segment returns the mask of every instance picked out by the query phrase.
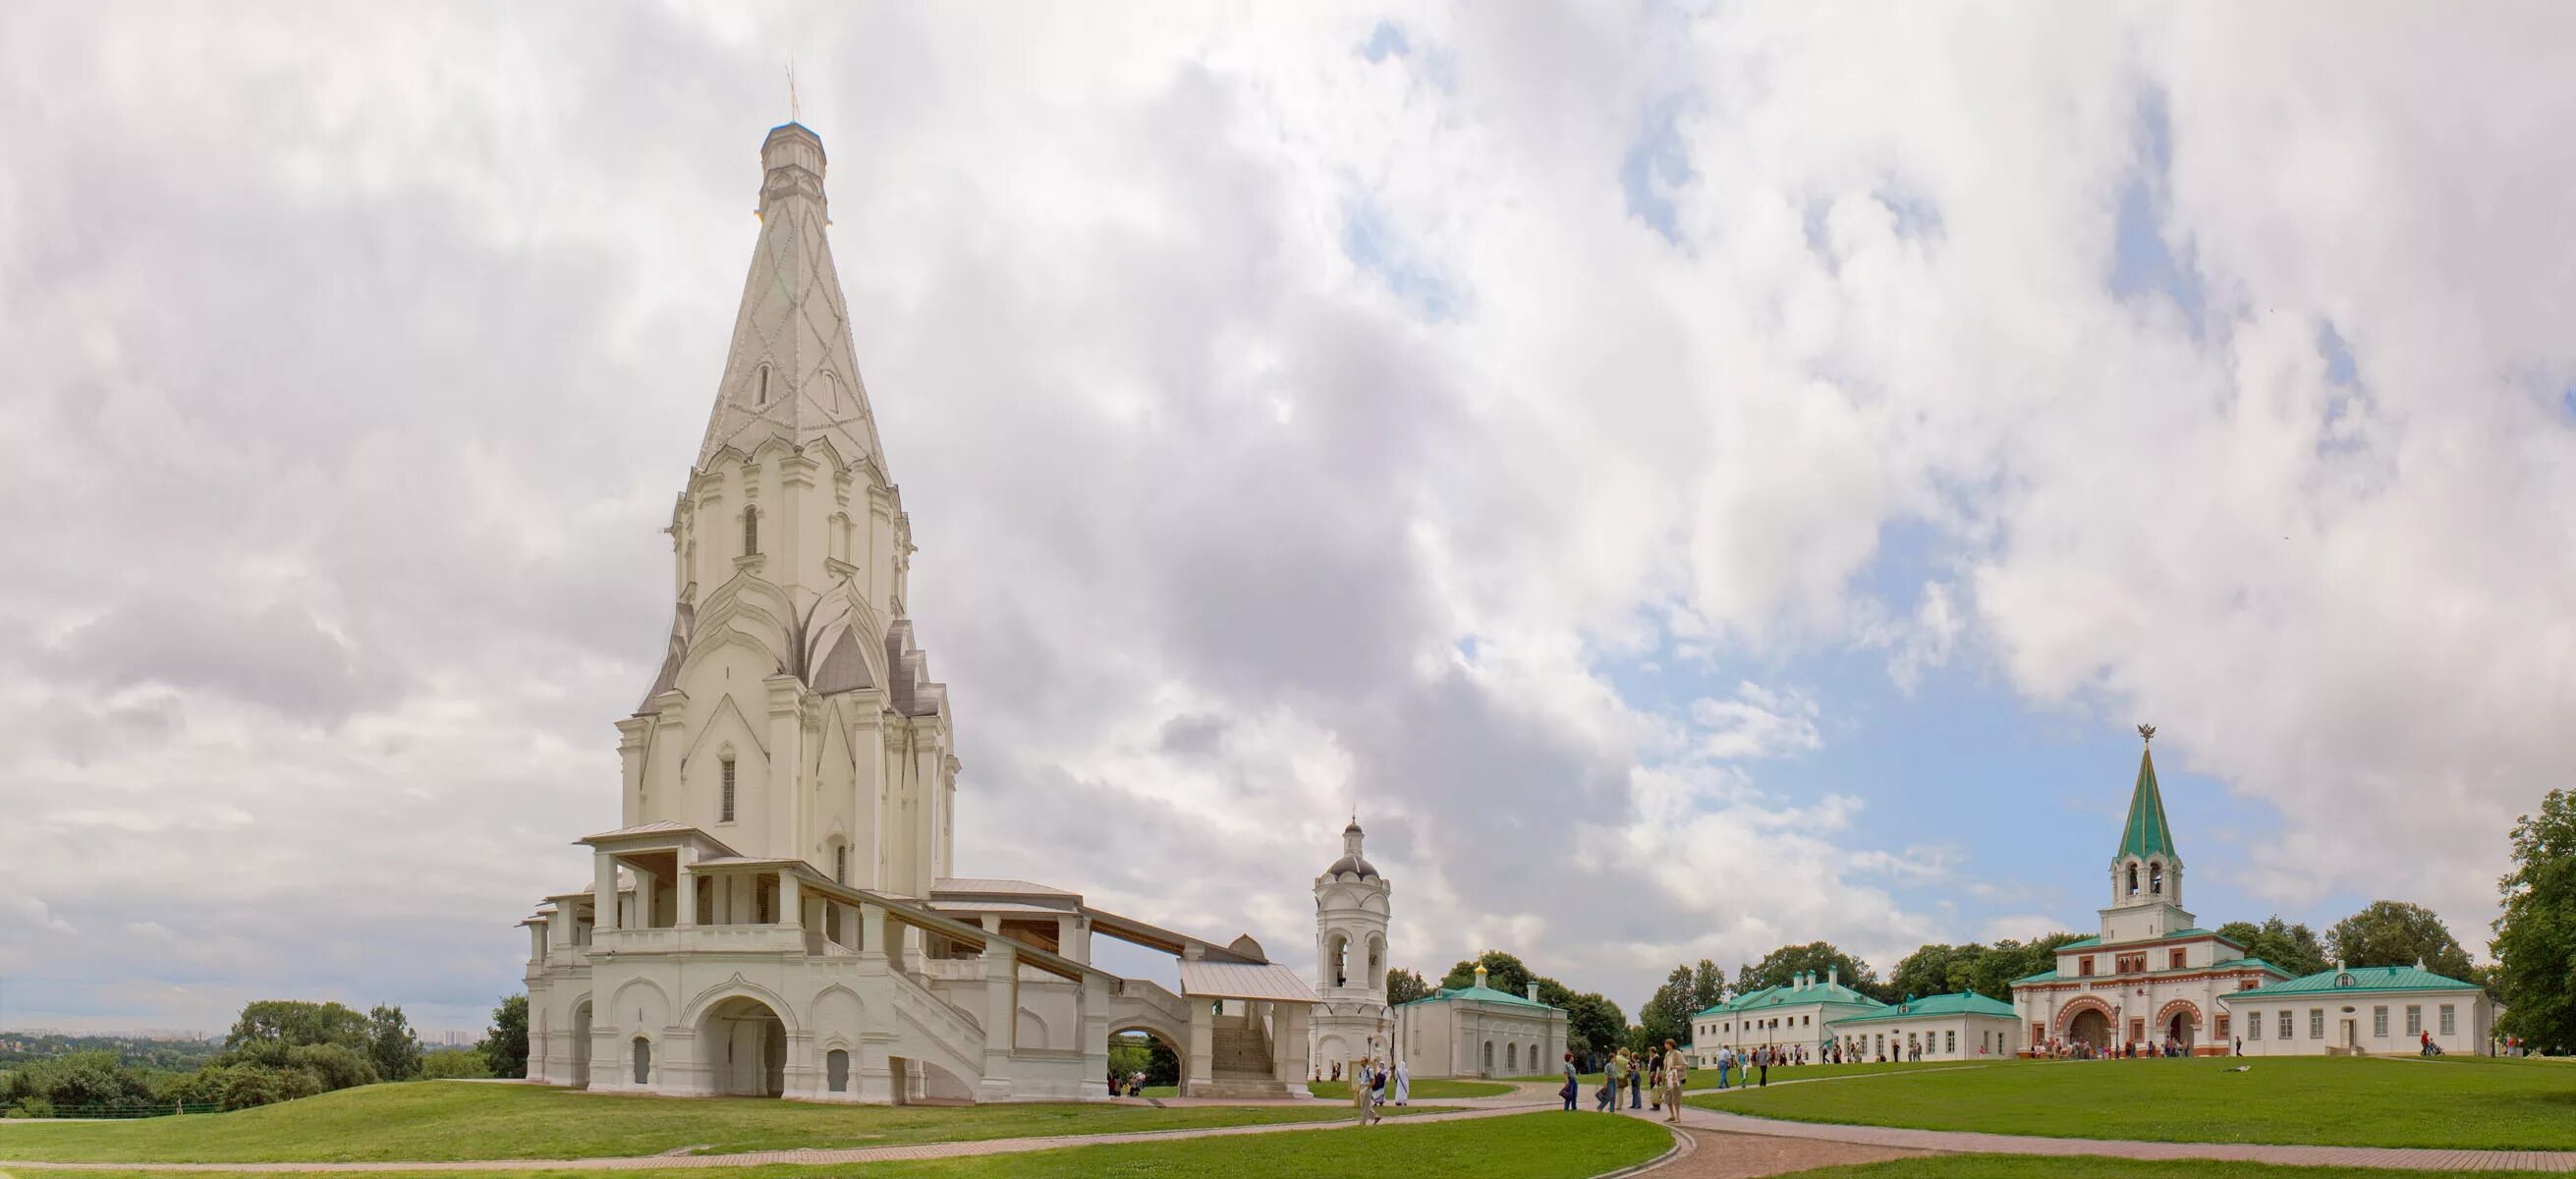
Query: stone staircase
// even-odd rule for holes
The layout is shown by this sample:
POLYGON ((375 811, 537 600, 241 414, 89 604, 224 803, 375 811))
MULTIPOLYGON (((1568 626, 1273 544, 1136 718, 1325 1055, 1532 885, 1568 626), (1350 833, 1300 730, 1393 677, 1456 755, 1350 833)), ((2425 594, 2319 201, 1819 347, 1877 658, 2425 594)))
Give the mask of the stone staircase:
POLYGON ((1211 1077, 1192 1086, 1191 1096, 1241 1100, 1292 1097, 1285 1084, 1274 1078, 1274 1062, 1268 1038, 1258 1024, 1249 1019, 1219 1019, 1211 1029, 1211 1077))

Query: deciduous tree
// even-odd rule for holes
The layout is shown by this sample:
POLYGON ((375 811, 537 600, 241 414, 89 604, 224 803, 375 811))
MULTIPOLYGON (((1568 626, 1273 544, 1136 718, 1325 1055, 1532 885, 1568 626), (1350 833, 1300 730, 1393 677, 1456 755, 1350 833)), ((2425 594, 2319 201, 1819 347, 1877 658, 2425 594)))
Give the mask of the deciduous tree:
POLYGON ((2576 791, 2550 790, 2537 813, 2520 817, 2510 835, 2513 870, 2500 880, 2504 912, 2494 923, 2490 949, 2497 959, 2496 978, 2505 1007, 2497 1030, 2518 1037, 2531 1052, 2576 1053, 2576 791))
POLYGON ((2248 955, 2280 968, 2293 978, 2323 972, 2327 964, 2325 949, 2315 933, 2304 923, 2288 923, 2276 914, 2259 924, 2244 921, 2228 922, 2215 931, 2244 947, 2248 955))
POLYGON ((2332 927, 2326 939, 2334 957, 2348 966, 2412 966, 2420 961, 2433 973, 2466 981, 2471 964, 2463 948, 2437 915, 2421 905, 2380 899, 2332 927))
POLYGON ((370 1028, 368 1055, 381 1079, 391 1081, 411 1080, 421 1074, 422 1050, 418 1039, 399 1006, 379 1005, 370 1010, 368 1018, 370 1028))
POLYGON ((1739 995, 1769 987, 1789 985, 1798 973, 1812 972, 1821 979, 1836 971, 1843 985, 1889 1002, 1894 998, 1867 963, 1843 952, 1828 942, 1816 942, 1779 947, 1757 962, 1740 968, 1735 991, 1739 995))
POLYGON ((525 995, 512 995, 504 998, 494 1011, 492 1026, 478 1046, 492 1075, 503 1078, 517 1078, 526 1076, 528 1050, 528 1002, 525 995))
POLYGON ((1410 969, 1397 968, 1389 970, 1386 980, 1387 1002, 1392 1005, 1402 1004, 1430 995, 1431 989, 1418 972, 1410 969))

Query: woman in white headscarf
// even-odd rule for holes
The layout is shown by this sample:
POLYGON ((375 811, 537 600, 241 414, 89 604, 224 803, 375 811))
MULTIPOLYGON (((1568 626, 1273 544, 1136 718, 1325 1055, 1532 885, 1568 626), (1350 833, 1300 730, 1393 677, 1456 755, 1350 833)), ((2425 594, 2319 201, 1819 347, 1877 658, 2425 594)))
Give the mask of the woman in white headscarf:
POLYGON ((1394 1103, 1399 1106, 1409 1105, 1409 1064, 1400 1058, 1394 1065, 1393 1078, 1394 1103))

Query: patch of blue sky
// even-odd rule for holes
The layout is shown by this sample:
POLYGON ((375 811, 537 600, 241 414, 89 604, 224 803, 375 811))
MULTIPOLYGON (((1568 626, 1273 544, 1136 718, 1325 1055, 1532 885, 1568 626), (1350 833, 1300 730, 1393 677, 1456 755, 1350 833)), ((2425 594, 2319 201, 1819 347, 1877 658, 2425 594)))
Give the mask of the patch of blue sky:
POLYGON ((1376 202, 1362 198, 1345 203, 1342 251, 1356 266, 1378 278, 1420 317, 1437 323, 1456 319, 1463 306, 1461 294, 1451 283, 1422 261, 1376 202))
MULTIPOLYGON (((1757 791, 1799 805, 1840 794, 1863 802, 1842 831, 1816 833, 1840 846, 1904 854, 1908 848, 1931 848, 1959 858, 1948 878, 1919 880, 1896 874, 1880 880, 1912 912, 1952 911, 1952 936, 1980 939, 1988 920, 2038 913, 2077 933, 2091 931, 2107 894, 2104 874, 2135 781, 2139 751, 2133 718, 2102 716, 2090 704, 2052 705, 2025 700, 1969 640, 1944 664, 1926 669, 1910 693, 1888 675, 1889 650, 1871 646, 1817 647, 1766 660, 1742 650, 1719 650, 1713 659, 1687 659, 1670 647, 1599 668, 1630 706, 1686 720, 1695 698, 1733 699, 1740 681, 1804 693, 1817 704, 1821 747, 1740 763, 1757 791)), ((2277 809, 2230 793, 2221 782, 2183 770, 2169 731, 2158 776, 2190 873, 2186 898, 2209 925, 2274 912, 2237 885, 2282 827, 2277 809)), ((1909 615, 1927 580, 1947 580, 1952 559, 1938 527, 1918 521, 1890 525, 1879 555, 1855 582, 1854 591, 1879 598, 1891 615, 1909 615)), ((2358 906, 2332 897, 2313 911, 2284 913, 2296 921, 2331 922, 2358 906)))
POLYGON ((1686 95, 1674 94, 1651 103, 1644 112, 1639 130, 1623 155, 1619 175, 1627 213, 1659 232, 1669 242, 1680 244, 1681 238, 1675 194, 1696 176, 1679 129, 1679 119, 1685 105, 1686 95))
POLYGON ((2126 301, 2163 295, 2196 340, 2202 336, 2207 302, 2201 277, 2186 255, 2166 236, 2170 185, 2170 121, 2163 93, 2150 89, 2143 94, 2132 129, 2138 141, 2138 161, 2121 186, 2115 221, 2114 251, 2109 282, 2112 291, 2126 301))
POLYGON ((1361 46, 1360 53, 1369 63, 1380 63, 1391 57, 1399 58, 1407 56, 1412 50, 1409 40, 1402 27, 1390 21, 1381 21, 1373 29, 1367 41, 1361 46))

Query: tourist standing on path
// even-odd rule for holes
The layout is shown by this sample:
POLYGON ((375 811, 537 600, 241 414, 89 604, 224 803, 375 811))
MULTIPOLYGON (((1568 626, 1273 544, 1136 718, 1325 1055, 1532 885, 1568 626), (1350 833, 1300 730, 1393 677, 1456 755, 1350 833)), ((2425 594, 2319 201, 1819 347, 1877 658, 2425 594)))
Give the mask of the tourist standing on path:
POLYGON ((1641 1055, 1632 1064, 1629 1080, 1629 1108, 1633 1110, 1642 1108, 1642 1095, 1648 1072, 1645 1058, 1641 1055))
POLYGON ((1409 1064, 1401 1059, 1396 1062, 1394 1069, 1394 1092, 1395 1104, 1402 1106, 1409 1105, 1409 1064))
POLYGON ((1389 1070, 1382 1065, 1373 1070, 1371 1085, 1367 1108, 1366 1124, 1375 1124, 1383 1119, 1383 1106, 1389 1080, 1389 1070))
POLYGON ((1668 1039, 1664 1044, 1660 1059, 1660 1105, 1666 1114, 1666 1121, 1677 1123, 1687 1076, 1687 1064, 1684 1054, 1675 1049, 1672 1041, 1668 1039))
POLYGON ((1627 1063, 1624 1048, 1613 1053, 1606 1064, 1604 1086, 1596 1093, 1596 1111, 1616 1111, 1619 1092, 1624 1085, 1627 1068, 1627 1063))
POLYGON ((1773 1053, 1771 1048, 1767 1046, 1756 1051, 1756 1062, 1760 1067, 1760 1087, 1767 1087, 1767 1075, 1773 1053))
POLYGON ((1731 1047, 1721 1046, 1718 1054, 1717 1065, 1720 1075, 1719 1089, 1723 1090, 1729 1087, 1729 1079, 1735 1064, 1735 1055, 1731 1047))
POLYGON ((1563 1068, 1564 1082, 1560 1093, 1564 1111, 1576 1111, 1579 1088, 1578 1074, 1575 1066, 1573 1054, 1569 1051, 1563 1055, 1563 1068))
POLYGON ((1355 1063, 1350 1073, 1350 1077, 1356 1115, 1365 1123, 1368 1116, 1368 1108, 1371 1097, 1370 1081, 1371 1061, 1364 1059, 1355 1063))

